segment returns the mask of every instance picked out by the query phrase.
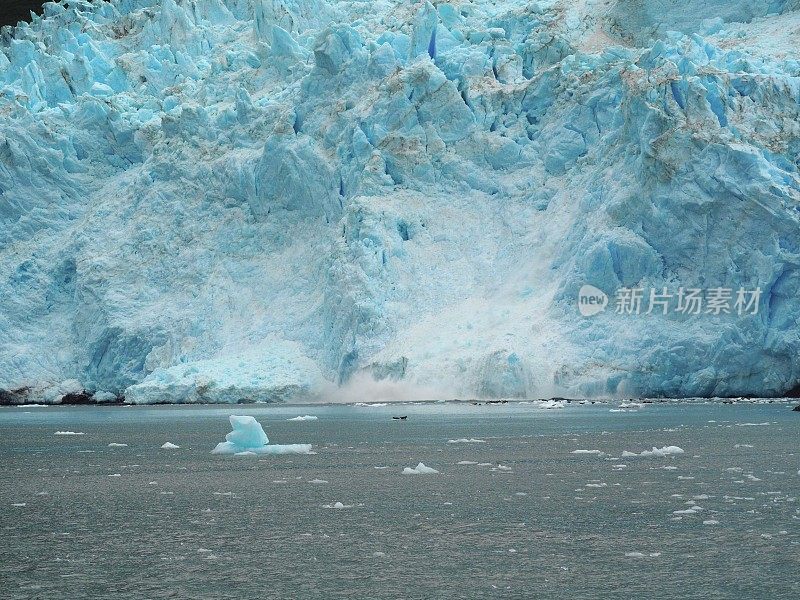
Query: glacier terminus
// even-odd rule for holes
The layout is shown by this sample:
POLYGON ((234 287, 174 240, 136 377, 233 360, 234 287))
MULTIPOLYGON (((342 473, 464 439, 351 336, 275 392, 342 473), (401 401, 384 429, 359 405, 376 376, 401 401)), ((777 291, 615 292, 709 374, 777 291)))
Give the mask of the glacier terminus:
POLYGON ((800 2, 793 0, 613 0, 455 0, 444 2, 385 0, 75 0, 45 4, 44 16, 1 30, 0 49, 0 403, 59 402, 70 396, 131 402, 272 402, 321 398, 359 382, 421 390, 430 398, 499 398, 781 395, 800 384, 800 2), (621 290, 667 290, 672 297, 684 290, 730 290, 728 311, 614 310, 621 290), (586 285, 597 291, 599 310, 579 311, 579 291, 586 285), (760 291, 748 310, 735 310, 738 291, 760 291))

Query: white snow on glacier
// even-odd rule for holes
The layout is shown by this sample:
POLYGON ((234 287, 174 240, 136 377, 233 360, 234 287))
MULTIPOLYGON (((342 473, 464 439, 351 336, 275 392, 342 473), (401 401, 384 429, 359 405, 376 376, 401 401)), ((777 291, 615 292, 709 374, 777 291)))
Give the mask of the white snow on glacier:
POLYGON ((556 395, 714 395, 779 394, 800 382, 798 207, 800 203, 800 4, 795 0, 585 0, 406 2, 395 0, 113 0, 46 5, 44 17, 1 33, 0 39, 0 402, 53 401, 84 391, 131 402, 221 402, 326 399, 338 385, 360 378, 437 390, 442 397, 544 397, 556 395), (613 307, 589 318, 577 313, 577 292, 587 283, 612 296, 620 288, 762 288, 758 315, 615 314, 613 307))

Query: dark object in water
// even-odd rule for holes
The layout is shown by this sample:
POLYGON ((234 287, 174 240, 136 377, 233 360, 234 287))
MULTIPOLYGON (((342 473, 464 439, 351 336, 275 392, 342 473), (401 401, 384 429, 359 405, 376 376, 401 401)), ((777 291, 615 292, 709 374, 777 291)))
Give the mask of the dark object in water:
POLYGON ((795 412, 800 412, 800 405, 796 405, 792 410, 795 412))
POLYGON ((392 419, 395 420, 405 420, 408 418, 407 415, 405 416, 393 416, 392 419))

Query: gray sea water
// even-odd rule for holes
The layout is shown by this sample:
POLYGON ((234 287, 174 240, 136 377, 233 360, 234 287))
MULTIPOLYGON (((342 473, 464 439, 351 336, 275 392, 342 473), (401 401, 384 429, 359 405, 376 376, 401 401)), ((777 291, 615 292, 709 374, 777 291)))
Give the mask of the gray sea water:
POLYGON ((0 409, 0 598, 509 598, 798 598, 800 569, 800 416, 787 405, 656 404, 616 413, 607 404, 544 411, 530 404, 476 405, 449 403, 378 406, 56 407, 0 409), (254 414, 274 443, 313 443, 316 454, 295 456, 219 456, 209 452, 229 432, 228 414, 254 414), (663 457, 621 455, 669 445, 680 446, 685 454, 663 457), (402 475, 402 469, 421 462, 441 472, 436 475, 402 475), (317 421, 286 421, 305 413, 319 417, 317 421), (159 448, 167 440, 181 447, 173 451, 159 448), (598 450, 604 454, 575 454, 574 450, 598 450), (56 431, 74 431, 84 435, 54 435, 56 431), (483 442, 449 443, 462 437, 483 442))

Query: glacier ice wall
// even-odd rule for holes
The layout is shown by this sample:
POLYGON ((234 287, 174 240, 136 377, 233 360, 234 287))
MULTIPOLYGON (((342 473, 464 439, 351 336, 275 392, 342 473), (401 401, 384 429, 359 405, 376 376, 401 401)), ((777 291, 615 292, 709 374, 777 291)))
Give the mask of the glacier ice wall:
POLYGON ((726 0, 686 3, 650 0, 380 2, 308 0, 114 0, 46 5, 44 17, 0 34, 0 401, 59 400, 59 390, 78 388, 139 402, 239 402, 325 397, 325 390, 363 375, 436 387, 448 396, 527 397, 566 394, 732 395, 781 393, 800 382, 799 340, 800 74, 797 2, 726 0), (760 287, 764 294, 757 315, 578 315, 576 293, 587 282, 611 294, 620 287, 760 287))

